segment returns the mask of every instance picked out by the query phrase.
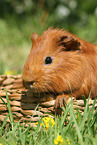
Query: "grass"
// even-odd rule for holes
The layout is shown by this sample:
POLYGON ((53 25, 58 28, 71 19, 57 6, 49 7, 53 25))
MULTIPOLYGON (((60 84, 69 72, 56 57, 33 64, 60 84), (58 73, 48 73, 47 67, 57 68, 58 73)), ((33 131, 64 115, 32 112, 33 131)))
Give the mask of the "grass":
POLYGON ((7 17, 7 19, 0 19, 0 52, 1 52, 0 59, 0 74, 5 74, 6 72, 6 71, 10 70, 14 73, 13 74, 21 73, 22 72, 22 68, 25 61, 30 51, 30 50, 32 43, 30 39, 30 34, 31 36, 32 32, 37 32, 38 34, 42 32, 43 30, 42 25, 41 28, 36 25, 36 20, 38 25, 40 23, 38 19, 34 18, 34 24, 33 21, 33 17, 32 19, 30 18, 21 20, 21 22, 19 22, 19 19, 15 19, 14 17, 7 17))
POLYGON ((83 114, 83 116, 78 109, 76 112, 76 114, 74 111, 72 101, 67 105, 66 109, 63 107, 64 114, 58 117, 59 116, 55 116, 55 118, 51 120, 50 118, 45 119, 41 118, 40 119, 36 127, 31 127, 30 125, 27 127, 25 127, 26 123, 24 126, 21 126, 20 121, 18 123, 14 123, 13 115, 12 114, 8 97, 7 92, 6 90, 7 107, 8 106, 9 113, 7 117, 5 119, 1 127, 0 132, 0 143, 3 145, 46 145, 44 144, 51 145, 58 144, 58 145, 63 143, 65 145, 84 145, 82 144, 89 145, 96 145, 97 143, 97 109, 94 114, 94 107, 96 99, 96 97, 93 104, 92 109, 89 109, 89 105, 88 104, 90 96, 87 102, 85 99, 84 97, 85 107, 83 114), (9 116, 10 120, 10 127, 7 127, 7 123, 6 121, 9 116), (68 112, 70 115, 70 120, 68 120, 68 115, 67 117, 68 112), (68 122, 67 125, 63 124, 67 122, 68 122), (49 120, 48 124, 47 121, 47 120, 49 120), (44 119, 44 123, 43 121, 44 119))

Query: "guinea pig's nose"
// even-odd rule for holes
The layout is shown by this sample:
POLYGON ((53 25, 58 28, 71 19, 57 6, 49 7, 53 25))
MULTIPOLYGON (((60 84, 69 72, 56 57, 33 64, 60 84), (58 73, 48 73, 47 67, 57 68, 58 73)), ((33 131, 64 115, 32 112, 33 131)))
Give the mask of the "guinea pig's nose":
POLYGON ((32 88, 35 81, 31 81, 33 82, 28 82, 28 84, 30 87, 31 88, 32 88))
POLYGON ((29 88, 32 89, 33 87, 33 83, 36 81, 26 82, 28 81, 23 81, 24 86, 28 88, 29 90, 29 88))

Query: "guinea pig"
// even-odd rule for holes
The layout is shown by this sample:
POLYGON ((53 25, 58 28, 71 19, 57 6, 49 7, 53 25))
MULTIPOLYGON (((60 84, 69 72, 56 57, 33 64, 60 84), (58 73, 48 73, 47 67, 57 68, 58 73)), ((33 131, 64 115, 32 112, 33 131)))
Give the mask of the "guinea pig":
POLYGON ((63 100, 67 101, 71 96, 71 92, 72 92, 72 96, 79 99, 84 95, 87 99, 87 96, 88 98, 91 91, 91 98, 95 98, 97 94, 97 45, 92 44, 87 42, 68 32, 61 29, 55 28, 57 29, 49 28, 48 30, 44 31, 42 35, 38 36, 35 32, 31 35, 32 45, 32 49, 31 47, 30 53, 24 65, 23 70, 22 76, 24 83, 32 92, 33 93, 41 94, 42 93, 45 95, 49 94, 53 94, 54 95, 56 99, 55 104, 55 108, 60 107, 63 105, 63 100))

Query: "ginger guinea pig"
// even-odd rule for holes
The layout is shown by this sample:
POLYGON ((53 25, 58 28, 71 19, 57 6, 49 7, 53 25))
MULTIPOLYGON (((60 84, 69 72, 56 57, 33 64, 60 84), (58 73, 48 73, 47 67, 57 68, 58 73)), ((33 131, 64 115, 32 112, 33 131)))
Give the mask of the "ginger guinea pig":
POLYGON ((72 91, 72 95, 76 98, 81 98, 83 94, 86 97, 88 97, 91 90, 91 98, 92 98, 96 97, 97 93, 97 45, 94 45, 83 40, 75 36, 68 32, 61 29, 57 29, 49 28, 48 30, 44 32, 41 36, 39 36, 35 33, 32 34, 31 37, 33 43, 32 46, 30 53, 24 65, 22 76, 24 82, 33 93, 41 94, 42 92, 44 95, 49 94, 53 94, 56 98, 55 104, 55 108, 56 108, 63 105, 63 97, 65 101, 69 98, 71 97, 71 89, 72 91))

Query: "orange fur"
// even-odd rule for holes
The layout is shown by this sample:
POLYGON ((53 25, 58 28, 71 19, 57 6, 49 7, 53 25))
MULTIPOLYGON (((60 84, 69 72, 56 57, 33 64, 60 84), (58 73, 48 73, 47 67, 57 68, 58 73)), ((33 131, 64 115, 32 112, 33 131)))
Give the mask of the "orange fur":
POLYGON ((71 89, 72 91, 72 95, 77 98, 81 98, 84 94, 87 98, 89 95, 91 89, 91 97, 94 98, 97 94, 97 45, 94 45, 83 40, 77 37, 66 31, 61 30, 59 29, 55 29, 49 28, 48 30, 44 32, 41 36, 39 36, 35 33, 32 34, 31 37, 33 44, 29 55, 24 66, 22 76, 24 81, 29 88, 29 89, 33 91, 33 93, 42 93, 46 94, 47 93, 51 93, 55 95, 56 97, 56 102, 55 106, 57 109, 58 103, 63 106, 62 101, 63 97, 65 100, 71 96, 71 89), (45 64, 45 61, 46 57, 51 57, 52 61, 53 62, 49 64, 45 64))

